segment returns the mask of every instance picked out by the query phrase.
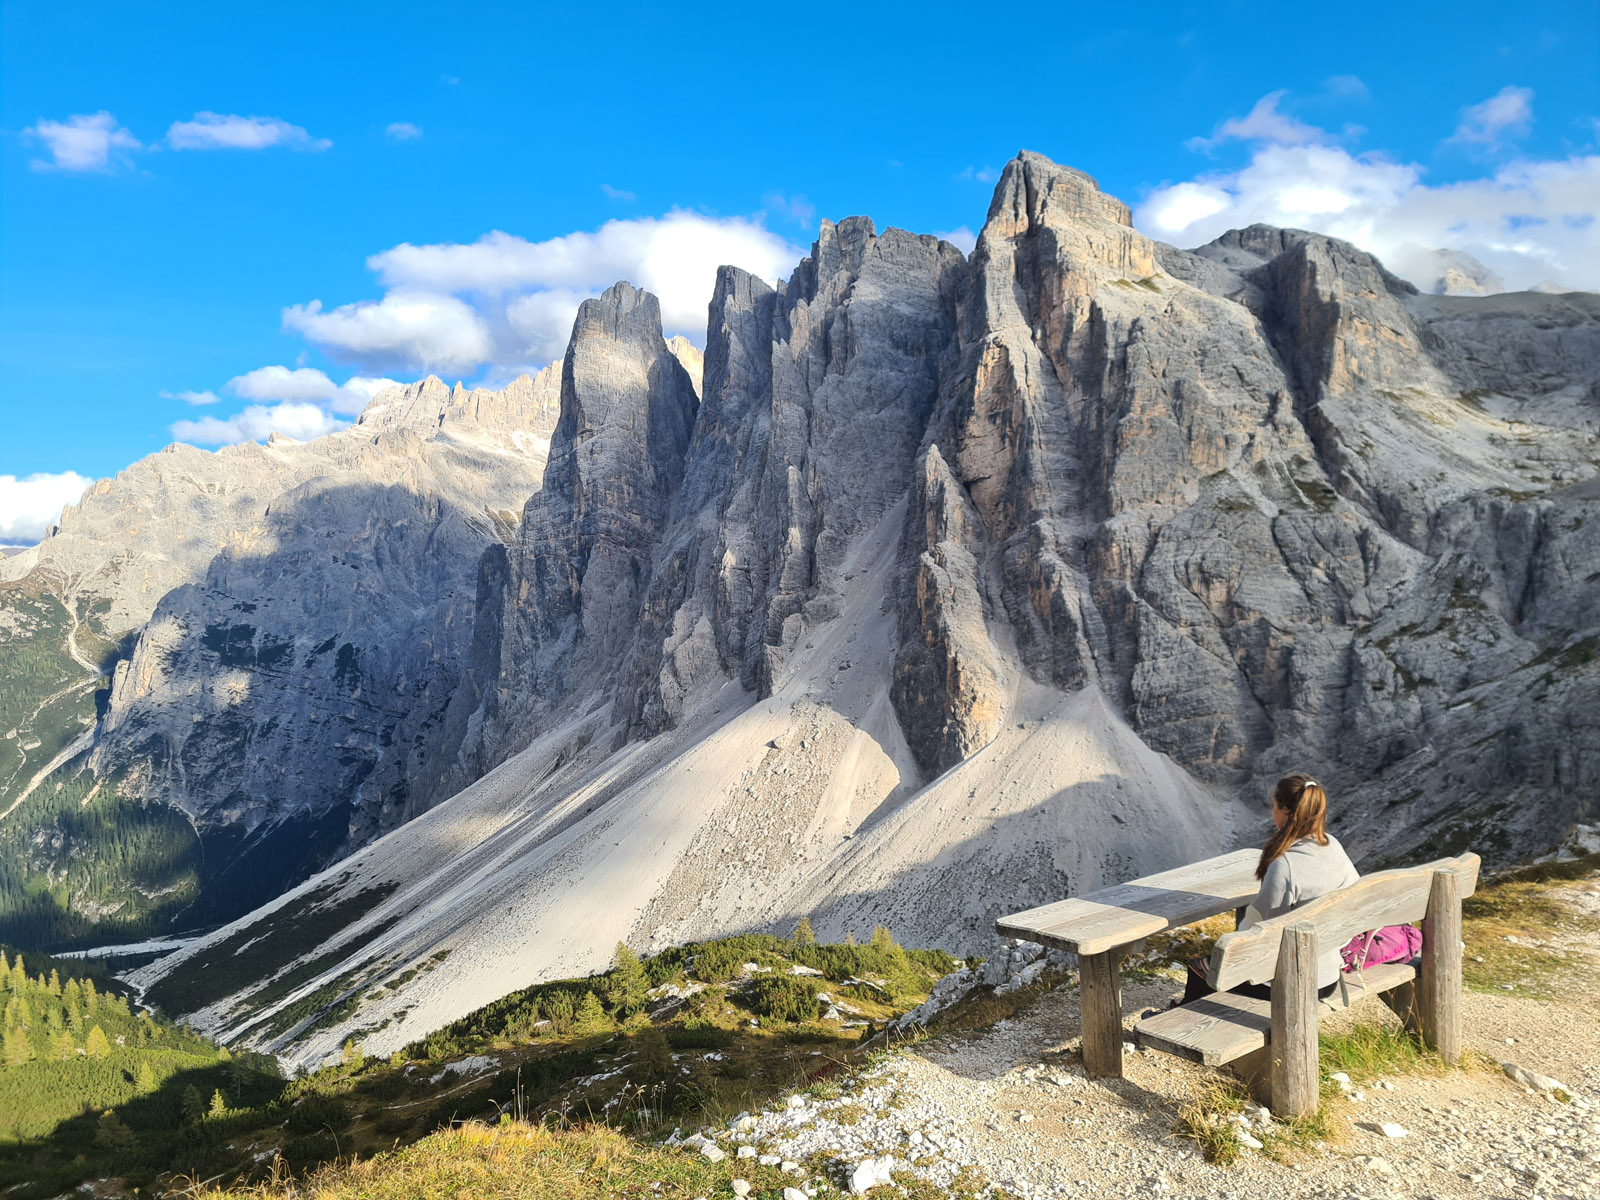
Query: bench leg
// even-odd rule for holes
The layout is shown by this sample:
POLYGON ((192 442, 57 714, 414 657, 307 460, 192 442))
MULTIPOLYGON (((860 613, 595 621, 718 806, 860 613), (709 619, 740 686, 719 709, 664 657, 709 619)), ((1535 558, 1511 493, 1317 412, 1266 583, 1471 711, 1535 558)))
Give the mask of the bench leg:
POLYGON ((1277 968, 1271 990, 1271 1108, 1275 1116, 1294 1118, 1314 1114, 1319 1098, 1316 933, 1315 925, 1302 921, 1285 930, 1280 943, 1277 968))
POLYGON ((1271 1087, 1271 1046, 1264 1046, 1228 1063, 1227 1067, 1242 1081, 1255 1101, 1269 1109, 1273 1107, 1271 1087))
POLYGON ((1113 950, 1104 953, 1080 956, 1080 1001, 1084 1068, 1089 1078, 1121 1078, 1123 1074, 1122 1053, 1123 1040, 1119 953, 1113 950))
POLYGON ((1413 982, 1408 981, 1386 992, 1380 994, 1385 1005, 1399 1017, 1407 1031, 1415 1036, 1420 1035, 1421 1027, 1417 1005, 1416 988, 1413 982))
POLYGON ((1422 963, 1417 983, 1422 1035, 1425 1043, 1451 1065, 1459 1063, 1462 1045, 1461 997, 1462 986, 1461 905, 1459 872, 1452 868, 1433 872, 1427 912, 1422 924, 1423 938, 1422 963))

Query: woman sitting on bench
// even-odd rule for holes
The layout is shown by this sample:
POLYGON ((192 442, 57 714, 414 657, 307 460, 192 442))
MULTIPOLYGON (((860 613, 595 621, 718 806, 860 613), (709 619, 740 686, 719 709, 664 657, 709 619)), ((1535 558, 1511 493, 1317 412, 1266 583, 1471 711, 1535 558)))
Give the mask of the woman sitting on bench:
MULTIPOLYGON (((1256 899, 1248 909, 1239 929, 1282 915, 1318 897, 1356 883, 1359 875, 1339 842, 1326 832, 1327 798, 1322 786, 1308 775, 1296 774, 1281 779, 1274 790, 1272 817, 1277 830, 1264 846, 1255 874, 1262 883, 1256 899)), ((1189 963, 1183 999, 1171 1002, 1175 1007, 1214 992, 1207 981, 1208 962, 1200 960, 1189 963)), ((1327 998, 1337 986, 1342 965, 1338 950, 1318 956, 1318 998, 1327 998)), ((1229 989, 1235 993, 1262 999, 1270 998, 1270 985, 1246 983, 1229 989)))

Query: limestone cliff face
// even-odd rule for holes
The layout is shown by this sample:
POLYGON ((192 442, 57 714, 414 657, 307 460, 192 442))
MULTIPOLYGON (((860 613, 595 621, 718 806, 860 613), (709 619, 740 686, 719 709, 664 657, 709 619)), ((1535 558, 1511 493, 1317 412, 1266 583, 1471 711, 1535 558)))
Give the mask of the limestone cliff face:
POLYGON ((1531 851, 1582 816, 1594 778, 1590 752, 1562 750, 1567 737, 1594 744, 1597 677, 1584 650, 1600 622, 1600 592, 1579 585, 1572 564, 1592 562, 1600 328, 1593 297, 1423 298, 1368 255, 1327 237, 1253 226, 1189 254, 1145 240, 1087 178, 1025 153, 1007 167, 973 257, 951 372, 933 420, 907 541, 918 556, 906 591, 896 704, 920 762, 942 770, 991 737, 1005 699, 983 681, 997 624, 1035 677, 1067 689, 1093 681, 1121 700, 1140 735, 1206 780, 1255 792, 1296 764, 1338 780, 1348 801, 1343 820, 1362 850, 1401 855, 1452 826, 1454 842, 1488 838, 1490 849, 1531 851), (947 470, 982 520, 952 522, 947 470), (1557 370, 1514 371, 1545 355, 1557 370))

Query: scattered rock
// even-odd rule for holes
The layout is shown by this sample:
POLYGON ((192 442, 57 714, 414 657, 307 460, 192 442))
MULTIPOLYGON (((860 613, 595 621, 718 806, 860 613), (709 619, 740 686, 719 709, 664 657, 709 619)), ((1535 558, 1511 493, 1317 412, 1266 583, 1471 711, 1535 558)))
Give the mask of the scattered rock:
POLYGON ((895 1161, 892 1156, 886 1155, 880 1158, 869 1158, 859 1162, 850 1174, 850 1190, 852 1195, 862 1195, 872 1188, 881 1185, 892 1185, 891 1170, 895 1161))
POLYGON ((1538 1092, 1561 1092, 1570 1094, 1572 1090, 1562 1083, 1550 1077, 1530 1071, 1508 1061, 1501 1064, 1506 1075, 1514 1081, 1538 1092))

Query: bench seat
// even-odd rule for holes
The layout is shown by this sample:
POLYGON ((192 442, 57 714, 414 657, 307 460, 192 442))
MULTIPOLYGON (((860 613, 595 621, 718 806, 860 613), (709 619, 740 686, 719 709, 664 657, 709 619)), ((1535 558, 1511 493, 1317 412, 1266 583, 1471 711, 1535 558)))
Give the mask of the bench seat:
MULTIPOLYGON (((1135 1036, 1140 1047, 1158 1050, 1207 1066, 1221 1066, 1263 1048, 1271 1041, 1271 1002, 1230 992, 1218 992, 1142 1020, 1135 1028, 1135 1036)), ((1317 1004, 1317 1021, 1365 999, 1410 983, 1417 975, 1410 965, 1395 963, 1370 966, 1360 973, 1350 972, 1342 976, 1343 985, 1317 1004)))

